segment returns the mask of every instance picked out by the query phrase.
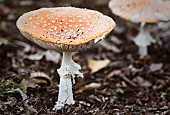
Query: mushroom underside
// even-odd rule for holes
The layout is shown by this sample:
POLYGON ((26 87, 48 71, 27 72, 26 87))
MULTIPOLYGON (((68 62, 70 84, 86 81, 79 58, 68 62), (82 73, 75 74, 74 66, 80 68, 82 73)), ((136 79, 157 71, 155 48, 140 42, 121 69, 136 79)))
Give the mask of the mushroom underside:
POLYGON ((94 44, 96 40, 92 40, 86 43, 76 45, 64 44, 52 42, 48 42, 43 40, 38 39, 29 34, 22 32, 21 32, 23 36, 24 36, 29 40, 46 49, 53 50, 60 52, 72 52, 81 51, 86 49, 90 47, 94 44))

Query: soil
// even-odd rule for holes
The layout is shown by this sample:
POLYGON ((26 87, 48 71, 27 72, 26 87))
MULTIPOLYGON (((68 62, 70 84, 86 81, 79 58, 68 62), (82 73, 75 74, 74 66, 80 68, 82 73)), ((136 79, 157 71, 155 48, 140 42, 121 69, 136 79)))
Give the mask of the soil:
POLYGON ((141 58, 137 52, 138 47, 134 44, 133 39, 137 34, 139 30, 139 24, 135 24, 122 19, 112 14, 108 6, 109 0, 28 0, 0 0, 0 38, 2 42, 0 46, 0 115, 25 115, 29 114, 48 115, 94 115, 154 115, 170 115, 170 23, 162 24, 162 23, 150 25, 152 36, 158 41, 150 46, 149 47, 149 55, 141 58), (55 103, 57 101, 59 77, 56 70, 60 67, 61 57, 58 57, 59 62, 48 61, 44 56, 40 59, 30 59, 27 57, 38 52, 46 52, 46 50, 27 40, 20 33, 15 24, 19 16, 26 12, 43 7, 53 7, 55 6, 72 6, 92 9, 97 10, 113 18, 117 25, 114 31, 109 34, 104 42, 114 47, 116 47, 122 52, 116 53, 108 47, 105 47, 97 44, 85 51, 75 53, 73 57, 74 60, 81 65, 84 78, 76 78, 76 82, 73 87, 75 103, 74 105, 66 105, 62 110, 56 111, 52 110, 55 103), (109 59, 111 62, 104 68, 94 73, 91 73, 91 68, 89 68, 88 61, 92 59, 99 60, 109 59), (33 82, 29 80, 32 72, 40 72, 44 73, 35 77, 33 82), (92 83, 100 84, 101 86, 89 88, 85 87, 92 83), (120 43, 114 42, 115 38, 117 38, 120 43), (37 112, 33 112, 30 108, 34 108, 37 112), (23 94, 26 94, 27 98, 23 98, 23 94), (45 78, 43 74, 45 74, 49 77, 45 78), (22 90, 13 90, 18 88, 22 90), (25 104, 27 101, 27 107, 25 104))

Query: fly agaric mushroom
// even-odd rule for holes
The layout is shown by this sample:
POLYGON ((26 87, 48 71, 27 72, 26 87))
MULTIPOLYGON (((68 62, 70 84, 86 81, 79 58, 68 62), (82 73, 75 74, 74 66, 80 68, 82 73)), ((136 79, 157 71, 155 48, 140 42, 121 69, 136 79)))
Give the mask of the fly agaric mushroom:
POLYGON ((59 7, 55 8, 43 8, 23 14, 17 21, 17 26, 21 32, 26 38, 35 43, 46 49, 50 49, 58 51, 63 53, 63 57, 61 67, 57 71, 60 76, 59 93, 58 100, 53 108, 57 110, 62 108, 66 104, 74 104, 73 96, 72 91, 72 85, 74 82, 74 77, 78 76, 83 77, 83 74, 79 70, 81 69, 80 65, 79 65, 72 60, 72 52, 83 50, 102 39, 115 27, 115 22, 109 17, 104 15, 97 11, 85 9, 70 7, 59 7))
POLYGON ((139 46, 139 52, 140 56, 144 56, 148 54, 147 47, 148 46, 152 43, 154 43, 156 42, 152 37, 149 32, 148 24, 147 26, 145 23, 156 23, 160 21, 169 21, 170 19, 169 10, 170 12, 170 1, 162 0, 111 0, 109 3, 109 7, 115 15, 117 15, 127 20, 138 23, 141 23, 140 31, 136 38, 134 40, 135 44, 139 46))

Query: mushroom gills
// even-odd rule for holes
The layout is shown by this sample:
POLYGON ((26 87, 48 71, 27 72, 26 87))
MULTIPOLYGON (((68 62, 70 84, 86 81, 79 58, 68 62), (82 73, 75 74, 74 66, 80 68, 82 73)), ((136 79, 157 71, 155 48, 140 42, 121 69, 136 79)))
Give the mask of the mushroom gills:
POLYGON ((83 74, 79 71, 81 68, 79 64, 75 63, 72 59, 72 52, 63 52, 63 56, 62 63, 60 69, 57 70, 58 73, 60 77, 59 92, 58 96, 58 100, 55 105, 53 109, 56 110, 58 110, 64 107, 65 104, 71 105, 69 104, 73 104, 76 102, 73 99, 72 86, 75 82, 74 78, 77 77, 83 77, 83 74))

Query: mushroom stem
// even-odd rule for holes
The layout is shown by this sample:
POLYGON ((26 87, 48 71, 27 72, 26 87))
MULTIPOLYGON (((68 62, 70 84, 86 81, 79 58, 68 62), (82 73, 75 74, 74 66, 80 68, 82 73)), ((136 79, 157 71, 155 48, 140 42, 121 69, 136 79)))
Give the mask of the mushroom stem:
POLYGON ((146 46, 147 47, 139 46, 138 53, 140 56, 144 56, 148 55, 148 47, 146 46))
POLYGON ((67 105, 73 104, 76 102, 73 100, 72 85, 73 84, 75 83, 74 78, 77 76, 83 77, 83 75, 79 70, 81 69, 80 65, 79 65, 72 60, 72 53, 70 52, 63 52, 63 56, 62 63, 60 69, 57 70, 60 77, 59 92, 58 97, 58 101, 57 101, 55 106, 54 107, 55 110, 58 110, 64 107, 65 104, 69 104, 67 105))
POLYGON ((155 43, 156 42, 151 35, 149 31, 149 26, 143 23, 141 23, 140 31, 136 38, 134 40, 135 43, 139 48, 138 52, 140 56, 144 56, 148 55, 148 46, 152 44, 150 43, 155 43))

